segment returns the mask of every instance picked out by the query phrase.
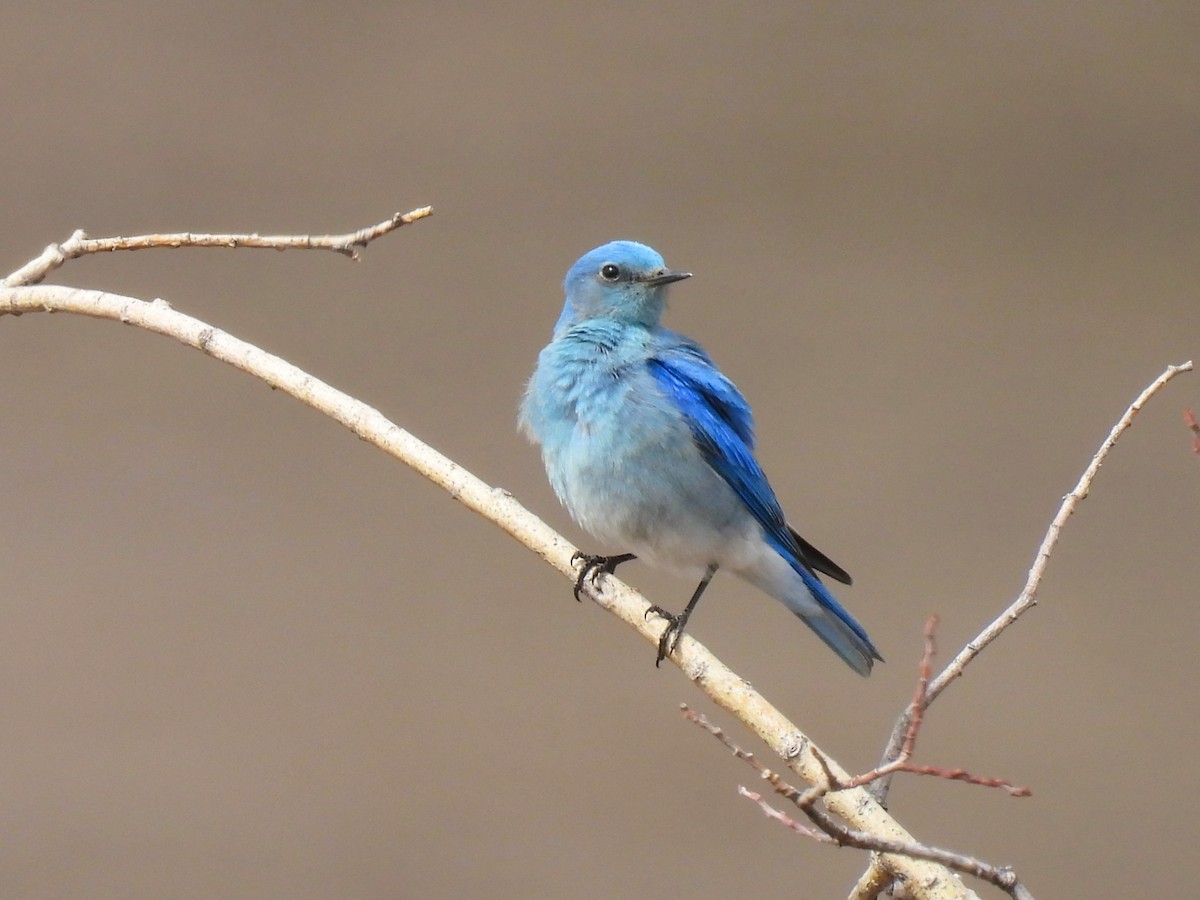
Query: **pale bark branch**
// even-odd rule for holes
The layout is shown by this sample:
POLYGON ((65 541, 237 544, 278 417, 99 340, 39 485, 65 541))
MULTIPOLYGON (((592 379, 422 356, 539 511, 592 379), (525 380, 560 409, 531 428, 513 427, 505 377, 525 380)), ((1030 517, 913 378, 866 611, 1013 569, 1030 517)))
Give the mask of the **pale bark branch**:
MULTIPOLYGON (((574 582, 579 574, 571 560, 577 548, 522 506, 506 491, 489 485, 387 419, 380 412, 339 391, 284 360, 193 317, 174 311, 164 300, 147 301, 99 291, 53 286, 0 287, 0 315, 36 312, 64 312, 115 320, 170 337, 256 377, 345 425, 358 436, 400 460, 448 492, 455 499, 500 527, 574 582)), ((812 785, 849 776, 765 698, 691 637, 685 634, 671 658, 706 694, 754 732, 799 776, 812 785)), ((975 897, 953 873, 936 863, 894 853, 881 857, 890 874, 923 900, 975 897)), ((889 841, 913 841, 911 835, 860 787, 829 795, 825 806, 858 830, 889 841)), ((625 622, 656 647, 664 624, 659 619, 647 620, 648 600, 611 576, 602 580, 603 592, 586 585, 585 591, 601 606, 625 622)), ((38 279, 60 264, 57 254, 47 254, 7 278, 6 282, 38 279)), ((175 246, 148 238, 138 247, 175 246)), ((287 247, 310 247, 309 239, 299 238, 287 247)), ((351 234, 351 238, 366 240, 373 228, 351 234)), ((114 244, 110 249, 127 249, 128 240, 114 244)))
MULTIPOLYGON (((1140 393, 1112 428, 1084 471, 1076 485, 1064 498, 1041 543, 1023 589, 1015 600, 960 651, 954 658, 928 685, 924 705, 926 709, 953 681, 962 675, 967 665, 1019 618, 1037 603, 1036 595, 1050 558, 1063 527, 1081 501, 1087 497, 1094 479, 1104 461, 1120 437, 1131 425, 1143 406, 1175 376, 1193 370, 1193 362, 1189 360, 1178 365, 1171 365, 1140 393)), ((907 709, 898 718, 889 737, 880 766, 886 767, 900 756, 911 722, 911 710, 907 709)), ((879 802, 885 802, 891 780, 885 776, 867 788, 879 802)))
POLYGON ((432 215, 433 207, 422 207, 406 213, 396 213, 388 219, 373 226, 338 235, 261 235, 256 233, 226 234, 173 233, 91 239, 81 230, 77 230, 63 243, 50 245, 37 257, 5 278, 0 285, 10 287, 40 283, 48 274, 70 260, 91 254, 129 250, 195 247, 213 248, 310 249, 329 250, 358 260, 358 250, 374 240, 402 226, 432 215))
POLYGON ((1094 479, 1105 459, 1123 433, 1129 428, 1144 405, 1175 376, 1193 370, 1193 364, 1190 360, 1178 365, 1169 365, 1133 402, 1113 427, 1088 465, 1074 488, 1066 495, 1039 548, 1024 587, 1014 602, 965 646, 940 674, 929 683, 926 706, 937 698, 950 683, 962 675, 967 665, 1018 618, 1037 603, 1036 595, 1052 553, 1063 527, 1081 501, 1087 497, 1094 479))

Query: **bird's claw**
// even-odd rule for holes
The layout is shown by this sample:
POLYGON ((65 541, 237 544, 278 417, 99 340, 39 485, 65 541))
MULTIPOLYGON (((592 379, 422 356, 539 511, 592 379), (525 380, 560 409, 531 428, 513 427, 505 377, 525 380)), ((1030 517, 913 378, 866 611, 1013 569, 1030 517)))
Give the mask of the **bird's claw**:
POLYGON ((571 564, 582 561, 583 564, 574 586, 573 595, 577 602, 582 602, 581 593, 584 587, 585 582, 590 582, 593 587, 597 587, 597 580, 600 574, 613 574, 617 565, 634 557, 628 554, 613 556, 608 556, 588 554, 581 551, 576 551, 571 558, 571 564))
POLYGON ((660 667, 662 661, 675 650, 679 640, 682 635, 685 619, 670 612, 657 605, 652 605, 646 610, 645 617, 647 621, 652 614, 666 620, 668 624, 659 638, 655 666, 660 667))
POLYGON ((603 570, 606 558, 602 556, 588 554, 576 550, 571 559, 572 564, 579 562, 583 563, 574 585, 573 596, 577 602, 582 602, 581 592, 587 580, 595 587, 598 575, 603 570))

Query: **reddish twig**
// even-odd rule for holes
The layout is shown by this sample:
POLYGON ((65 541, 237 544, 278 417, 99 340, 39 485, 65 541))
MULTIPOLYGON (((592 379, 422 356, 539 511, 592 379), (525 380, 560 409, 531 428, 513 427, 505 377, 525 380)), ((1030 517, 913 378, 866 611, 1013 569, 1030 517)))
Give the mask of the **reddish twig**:
POLYGON ((1200 455, 1200 424, 1193 415, 1191 409, 1187 409, 1184 413, 1185 420, 1189 428, 1193 432, 1192 449, 1193 453, 1200 455))
POLYGON ((897 854, 936 862, 956 871, 975 877, 992 884, 1019 900, 1033 900, 1032 896, 1019 880, 1014 870, 1008 867, 997 867, 971 856, 914 842, 890 840, 843 826, 822 809, 814 807, 803 810, 820 830, 816 833, 770 806, 761 795, 739 786, 738 794, 754 801, 767 815, 795 832, 841 847, 850 847, 877 853, 897 854))
POLYGON ((830 843, 836 843, 835 839, 823 832, 804 825, 772 806, 767 801, 761 794, 749 790, 743 786, 738 786, 738 794, 758 804, 763 813, 793 831, 821 842, 830 843))
POLYGON ((836 789, 864 786, 898 772, 937 777, 949 780, 955 780, 977 785, 1003 789, 1013 796, 1022 797, 1030 796, 1032 792, 1028 788, 1017 786, 1005 780, 974 775, 961 768, 949 769, 940 767, 915 765, 909 761, 914 753, 918 734, 924 720, 924 715, 929 703, 928 687, 932 671, 932 661, 936 651, 936 630, 939 620, 937 614, 929 616, 924 631, 925 645, 920 664, 915 694, 906 711, 908 726, 903 737, 899 753, 895 759, 848 780, 836 781, 836 789))
MULTIPOLYGON (((911 841, 894 840, 847 827, 831 815, 819 802, 825 795, 841 788, 834 785, 831 774, 829 781, 802 792, 787 782, 777 773, 758 762, 754 755, 742 749, 705 716, 681 705, 685 718, 707 731, 733 753, 735 757, 746 762, 771 786, 774 792, 787 799, 817 827, 815 831, 770 805, 762 795, 739 786, 739 794, 755 802, 766 815, 794 832, 842 847, 851 847, 877 853, 893 854, 931 861, 995 885, 1017 900, 1034 900, 1011 868, 995 866, 969 856, 911 841)), ((822 764, 829 774, 828 767, 822 758, 822 764)))

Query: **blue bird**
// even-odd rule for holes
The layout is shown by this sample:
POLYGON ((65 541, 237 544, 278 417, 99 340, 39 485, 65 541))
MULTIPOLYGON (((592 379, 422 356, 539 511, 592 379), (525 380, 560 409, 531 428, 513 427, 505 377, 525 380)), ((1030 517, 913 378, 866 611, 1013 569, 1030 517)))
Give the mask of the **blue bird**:
POLYGON ((719 568, 729 570, 782 602, 859 674, 868 675, 879 654, 866 633, 819 580, 818 571, 849 585, 849 575, 793 530, 754 455, 753 417, 748 403, 697 342, 661 326, 669 284, 690 277, 690 273, 668 269, 662 257, 650 247, 630 241, 614 241, 586 253, 569 270, 564 281, 565 303, 550 342, 542 351, 520 406, 519 427, 540 448, 550 484, 575 521, 599 541, 631 551, 612 556, 587 556, 576 586, 576 599, 584 581, 634 558, 701 580, 683 612, 676 616, 656 606, 649 610, 669 622, 659 641, 656 666, 674 649, 696 604, 719 568))

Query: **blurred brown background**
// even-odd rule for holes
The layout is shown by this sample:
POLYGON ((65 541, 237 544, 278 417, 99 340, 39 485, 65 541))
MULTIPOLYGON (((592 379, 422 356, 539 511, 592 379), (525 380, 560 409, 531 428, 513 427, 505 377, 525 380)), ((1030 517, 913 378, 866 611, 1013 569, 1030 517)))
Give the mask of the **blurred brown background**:
MULTIPOLYGON (((924 617, 941 612, 943 661, 1016 595, 1051 515, 1125 405, 1167 365, 1200 355, 1200 9, 1194 4, 779 4, 328 4, 6 5, 4 30, 3 267, 10 270, 80 226, 96 236, 163 230, 343 231, 428 202, 437 216, 373 245, 358 265, 329 254, 187 251, 116 255, 73 262, 51 280, 169 301, 357 395, 585 543, 552 498, 536 454, 514 431, 516 399, 559 310, 561 274, 581 252, 616 236, 645 240, 697 276, 674 290, 670 324, 701 339, 756 406, 764 464, 797 526, 857 578, 841 595, 890 661, 860 681, 780 606, 731 578, 718 579, 690 629, 850 768, 869 768, 911 690, 924 617)), ((866 857, 793 837, 734 792, 753 775, 677 715, 679 701, 710 708, 675 669, 654 670, 652 648, 585 603, 533 556, 419 478, 294 401, 171 341, 102 321, 33 315, 0 320, 3 442, 0 586, 0 895, 7 897, 386 897, 845 896, 866 857)), ((1167 896, 1193 880, 1179 865, 1195 848, 1200 480, 1181 411, 1200 406, 1200 376, 1184 376, 1154 401, 1110 459, 1055 555, 1038 606, 934 707, 920 747, 921 760, 1009 778, 1035 790, 1028 801, 960 784, 903 779, 892 793, 895 815, 922 838, 1017 867, 1037 897, 1167 896)), ((692 586, 632 565, 622 574, 670 608, 681 606, 692 586)))

